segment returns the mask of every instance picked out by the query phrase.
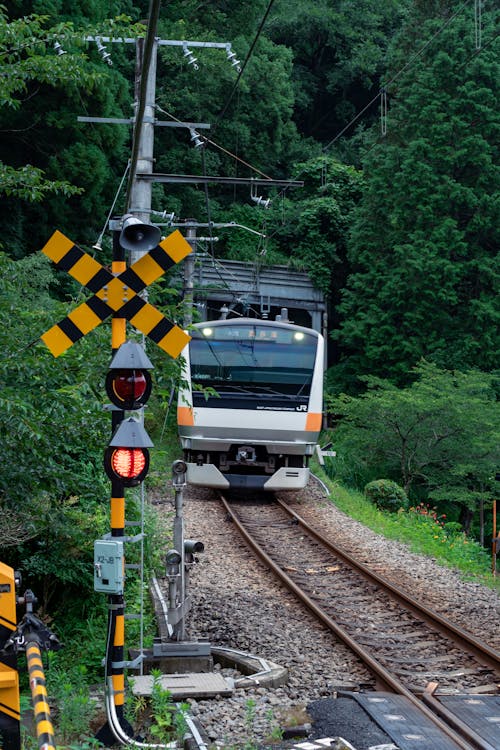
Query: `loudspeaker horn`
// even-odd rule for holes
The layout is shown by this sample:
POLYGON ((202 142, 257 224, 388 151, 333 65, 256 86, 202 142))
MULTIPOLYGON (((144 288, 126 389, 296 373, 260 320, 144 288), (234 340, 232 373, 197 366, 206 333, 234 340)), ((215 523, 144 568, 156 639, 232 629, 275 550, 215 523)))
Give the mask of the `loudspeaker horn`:
POLYGON ((123 249, 131 251, 137 250, 146 252, 157 246, 160 239, 160 230, 156 227, 150 224, 145 224, 137 218, 130 214, 126 214, 123 218, 122 229, 120 237, 120 244, 123 249))

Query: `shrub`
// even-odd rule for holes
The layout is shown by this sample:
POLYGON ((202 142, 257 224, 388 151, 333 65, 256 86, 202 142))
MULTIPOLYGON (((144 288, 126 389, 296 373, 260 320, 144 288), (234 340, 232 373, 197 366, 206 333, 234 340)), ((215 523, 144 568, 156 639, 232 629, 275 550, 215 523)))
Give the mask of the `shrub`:
POLYGON ((403 488, 399 486, 396 482, 386 479, 381 479, 372 481, 365 485, 364 492, 365 496, 369 500, 379 509, 383 511, 396 512, 402 508, 406 511, 409 503, 408 498, 403 488))

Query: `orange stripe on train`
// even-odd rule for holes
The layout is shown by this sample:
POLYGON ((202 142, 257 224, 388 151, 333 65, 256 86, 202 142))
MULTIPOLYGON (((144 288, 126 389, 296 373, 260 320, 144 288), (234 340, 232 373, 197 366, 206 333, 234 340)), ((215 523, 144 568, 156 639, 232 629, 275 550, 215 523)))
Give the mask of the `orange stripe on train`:
POLYGON ((322 423, 322 413, 308 413, 306 421, 306 428, 305 426, 306 431, 320 431, 322 423))
POLYGON ((177 419, 178 425, 189 426, 194 426, 194 417, 192 408, 188 406, 178 406, 177 411, 177 419))

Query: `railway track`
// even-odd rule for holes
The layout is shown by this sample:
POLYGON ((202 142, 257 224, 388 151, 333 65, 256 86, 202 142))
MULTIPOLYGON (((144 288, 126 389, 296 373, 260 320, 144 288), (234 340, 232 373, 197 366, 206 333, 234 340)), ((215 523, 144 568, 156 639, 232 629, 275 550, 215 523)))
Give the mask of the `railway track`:
POLYGON ((373 674, 376 688, 405 697, 446 734, 453 746, 468 750, 472 747, 482 750, 496 749, 442 705, 435 694, 497 693, 500 676, 500 654, 488 645, 442 617, 353 558, 311 526, 281 500, 240 501, 220 496, 226 512, 253 551, 310 610, 319 619, 359 657, 373 674))

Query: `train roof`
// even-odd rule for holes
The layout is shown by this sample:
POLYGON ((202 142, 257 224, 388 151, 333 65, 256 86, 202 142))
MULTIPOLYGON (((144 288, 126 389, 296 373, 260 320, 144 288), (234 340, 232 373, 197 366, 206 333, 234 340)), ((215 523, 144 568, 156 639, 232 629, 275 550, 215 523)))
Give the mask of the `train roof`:
POLYGON ((316 330, 295 324, 290 321, 262 319, 245 317, 237 317, 225 319, 209 320, 197 323, 193 325, 193 329, 201 329, 208 326, 213 327, 224 327, 234 325, 257 325, 267 327, 278 327, 296 331, 301 331, 317 337, 322 336, 316 330))

